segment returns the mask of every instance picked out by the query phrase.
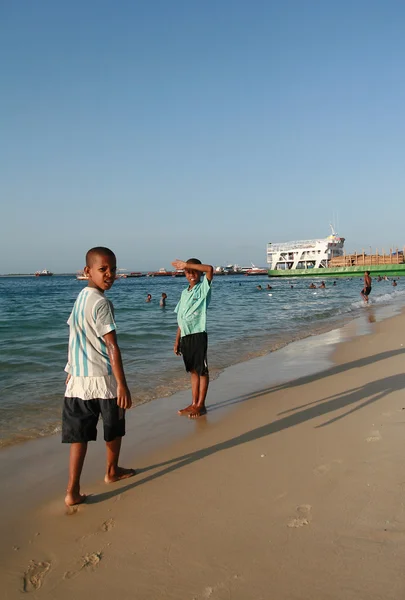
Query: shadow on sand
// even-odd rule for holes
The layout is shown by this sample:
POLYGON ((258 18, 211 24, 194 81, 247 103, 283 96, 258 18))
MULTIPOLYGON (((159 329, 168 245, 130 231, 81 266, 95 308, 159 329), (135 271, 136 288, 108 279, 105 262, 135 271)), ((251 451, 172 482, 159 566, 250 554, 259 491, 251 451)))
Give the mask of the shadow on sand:
MULTIPOLYGON (((114 490, 92 496, 87 499, 89 504, 99 503, 173 472, 178 469, 215 454, 276 433, 343 408, 348 407, 347 411, 316 426, 316 428, 323 427, 335 422, 364 407, 383 398, 391 393, 405 388, 405 374, 399 374, 371 382, 359 387, 281 412, 281 418, 214 445, 167 460, 138 470, 137 477, 149 471, 160 469, 159 471, 114 490)), ((331 368, 315 375, 308 376, 249 395, 237 397, 221 404, 227 406, 262 396, 272 392, 293 388, 313 381, 367 365, 404 353, 405 349, 385 352, 331 368)))

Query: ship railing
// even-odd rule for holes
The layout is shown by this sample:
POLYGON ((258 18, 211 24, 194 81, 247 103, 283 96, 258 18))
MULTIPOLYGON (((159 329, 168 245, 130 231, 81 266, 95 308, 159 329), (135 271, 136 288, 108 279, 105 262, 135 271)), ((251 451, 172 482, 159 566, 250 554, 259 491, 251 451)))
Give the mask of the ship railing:
POLYGON ((314 248, 314 246, 327 244, 329 240, 321 239, 317 239, 315 240, 304 240, 282 243, 269 243, 267 249, 268 253, 282 252, 287 251, 293 251, 296 249, 306 249, 310 250, 314 248))
POLYGON ((363 251, 362 253, 357 253, 334 257, 329 260, 329 267, 336 267, 376 265, 401 264, 404 264, 404 253, 396 249, 395 253, 391 249, 389 254, 384 254, 386 253, 379 254, 377 249, 375 254, 367 254, 363 251))

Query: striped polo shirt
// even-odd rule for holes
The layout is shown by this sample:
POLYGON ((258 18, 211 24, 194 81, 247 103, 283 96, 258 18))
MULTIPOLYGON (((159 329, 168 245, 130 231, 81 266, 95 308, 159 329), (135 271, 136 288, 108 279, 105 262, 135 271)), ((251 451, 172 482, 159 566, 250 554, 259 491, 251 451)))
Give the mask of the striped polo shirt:
POLYGON ((65 371, 75 377, 98 377, 112 374, 112 368, 103 336, 116 328, 113 305, 100 291, 94 288, 86 287, 79 293, 67 323, 70 327, 68 361, 65 371))

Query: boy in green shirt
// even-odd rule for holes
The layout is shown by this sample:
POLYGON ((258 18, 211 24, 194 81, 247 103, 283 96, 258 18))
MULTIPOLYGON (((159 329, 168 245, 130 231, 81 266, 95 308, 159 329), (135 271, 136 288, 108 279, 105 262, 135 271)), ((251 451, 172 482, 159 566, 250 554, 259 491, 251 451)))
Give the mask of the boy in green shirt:
POLYGON ((186 371, 191 373, 192 404, 183 409, 178 411, 180 415, 187 415, 193 419, 206 414, 205 400, 209 383, 209 374, 207 360, 207 349, 208 341, 206 327, 206 313, 211 297, 211 284, 213 276, 213 266, 202 264, 200 260, 193 258, 186 261, 176 260, 171 265, 179 270, 184 270, 189 286, 182 293, 175 310, 177 314, 178 326, 174 348, 175 355, 183 355, 186 371), (201 278, 204 273, 205 277, 201 278))

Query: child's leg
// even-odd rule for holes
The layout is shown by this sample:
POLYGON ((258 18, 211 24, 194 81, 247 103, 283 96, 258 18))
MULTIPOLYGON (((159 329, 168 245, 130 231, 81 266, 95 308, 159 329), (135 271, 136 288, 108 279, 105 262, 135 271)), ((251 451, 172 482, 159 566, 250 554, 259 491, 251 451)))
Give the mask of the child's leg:
POLYGON ((205 414, 206 414, 205 401, 208 389, 209 383, 209 375, 208 373, 205 375, 198 375, 198 399, 197 404, 193 404, 192 410, 188 413, 190 418, 197 418, 205 414))
POLYGON ((132 476, 136 473, 134 469, 126 469, 118 466, 120 451, 121 447, 122 437, 117 437, 115 440, 106 442, 107 458, 107 463, 105 479, 105 483, 111 483, 116 482, 120 480, 128 478, 132 476))
POLYGON ((187 415, 196 409, 199 401, 200 393, 200 377, 196 371, 190 371, 191 379, 192 403, 185 408, 178 411, 178 414, 183 415, 187 415))
POLYGON ((118 466, 122 439, 125 434, 125 412, 122 408, 118 407, 116 399, 104 399, 99 401, 103 420, 104 435, 104 439, 106 443, 106 456, 107 460, 105 480, 106 483, 112 483, 135 475, 135 469, 125 469, 118 466))
POLYGON ((205 375, 200 375, 199 394, 198 405, 200 409, 205 407, 205 401, 208 389, 209 383, 209 375, 208 373, 205 375))
POLYGON ((86 499, 85 495, 80 494, 80 478, 87 449, 87 442, 80 442, 78 443, 72 443, 70 449, 69 474, 69 479, 65 501, 66 505, 70 506, 82 503, 86 499))
POLYGON ((192 404, 193 406, 197 406, 199 402, 200 390, 200 375, 195 371, 191 371, 191 378, 192 400, 192 404))

